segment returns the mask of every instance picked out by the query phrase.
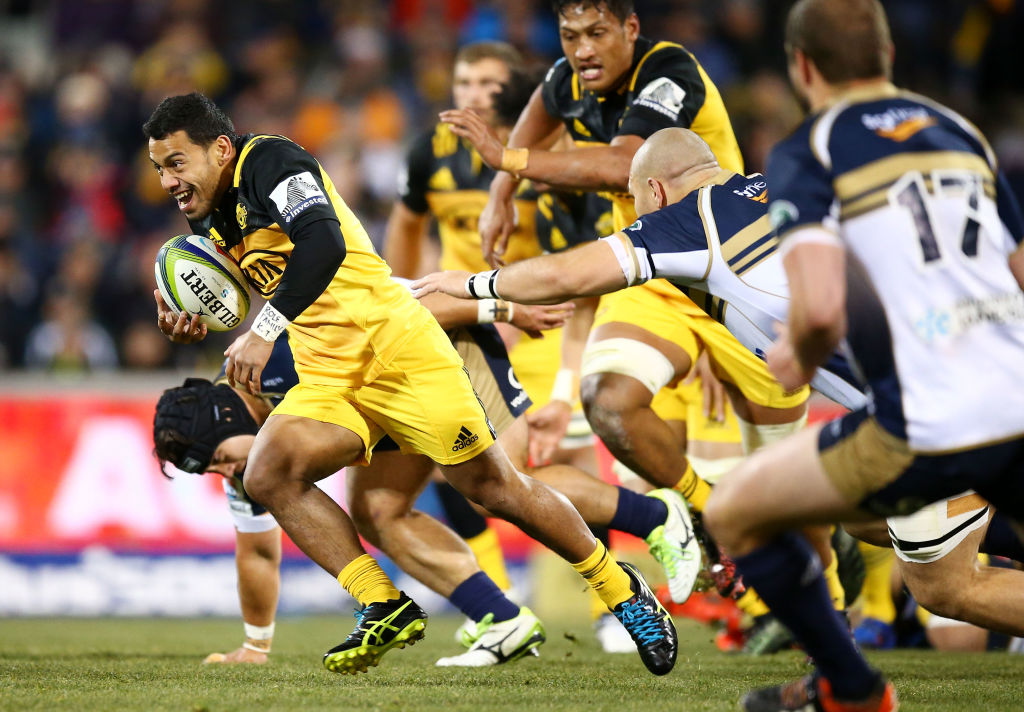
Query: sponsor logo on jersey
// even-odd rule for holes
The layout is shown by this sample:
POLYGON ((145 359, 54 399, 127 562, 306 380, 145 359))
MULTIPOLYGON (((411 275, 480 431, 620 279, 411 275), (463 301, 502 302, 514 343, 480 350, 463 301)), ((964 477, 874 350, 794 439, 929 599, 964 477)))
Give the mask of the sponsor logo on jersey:
POLYGON ((767 182, 763 180, 759 180, 747 184, 741 189, 733 190, 733 193, 742 197, 762 203, 767 203, 767 182))
POLYGON ((643 106, 665 115, 674 120, 678 118, 687 92, 670 79, 666 77, 660 77, 646 85, 635 100, 634 105, 643 106))
POLYGON ((473 433, 464 426, 462 426, 454 444, 452 448, 452 452, 457 452, 471 446, 479 440, 479 436, 473 433))
POLYGON ((309 207, 316 205, 328 205, 328 200, 311 173, 307 171, 286 178, 279 183, 270 194, 282 217, 283 221, 287 224, 309 207))
POLYGON ((784 225, 789 222, 795 222, 799 217, 799 210, 792 202, 785 200, 775 200, 770 204, 768 212, 771 225, 773 230, 777 231, 784 225))
POLYGON ((247 215, 247 208, 241 203, 236 204, 236 219, 240 229, 244 230, 246 225, 247 215))
POLYGON ((914 321, 914 331, 921 340, 928 344, 934 343, 936 340, 961 334, 971 328, 980 324, 997 324, 1024 323, 1024 293, 1015 292, 983 298, 973 298, 960 301, 948 308, 930 308, 922 315, 914 321))
POLYGON ((865 128, 874 132, 880 137, 899 142, 905 141, 923 129, 936 124, 937 120, 923 107, 908 107, 906 108, 892 108, 882 113, 876 114, 863 114, 860 119, 865 128))
POLYGON ((528 399, 528 395, 525 391, 521 391, 510 403, 510 408, 517 408, 528 399))
POLYGON ((643 227, 641 219, 637 219, 634 223, 627 227, 626 229, 630 231, 640 231, 643 227))

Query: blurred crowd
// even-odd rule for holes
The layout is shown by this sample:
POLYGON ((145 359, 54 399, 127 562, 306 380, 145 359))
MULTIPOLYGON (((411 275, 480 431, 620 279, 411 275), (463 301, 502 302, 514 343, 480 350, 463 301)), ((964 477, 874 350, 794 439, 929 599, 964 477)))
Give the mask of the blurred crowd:
MULTIPOLYGON (((482 39, 508 40, 540 67, 561 55, 555 17, 545 0, 255 0, 8 0, 0 3, 0 314, 0 372, 21 368, 79 371, 119 368, 214 368, 232 335, 214 335, 203 344, 172 349, 155 325, 153 259, 160 244, 188 227, 159 185, 139 126, 162 97, 200 89, 225 107, 239 131, 286 134, 316 155, 375 240, 380 241, 406 146, 449 102, 451 61, 459 44, 482 39)), ((1013 0, 884 0, 895 35, 897 84, 942 100, 965 114, 986 132, 1020 196, 1024 198, 1024 74, 1020 73, 1024 4, 1013 0)), ((786 85, 781 22, 789 0, 636 0, 643 34, 682 43, 697 56, 723 93, 750 171, 761 170, 770 147, 802 117, 786 85)))

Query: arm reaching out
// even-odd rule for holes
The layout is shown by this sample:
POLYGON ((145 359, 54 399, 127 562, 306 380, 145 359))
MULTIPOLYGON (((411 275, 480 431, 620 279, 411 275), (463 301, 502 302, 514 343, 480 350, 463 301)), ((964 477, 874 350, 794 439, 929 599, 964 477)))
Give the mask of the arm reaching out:
POLYGON ((476 274, 454 271, 432 273, 412 284, 414 293, 418 298, 436 291, 463 298, 499 298, 525 304, 553 304, 580 297, 595 296, 619 290, 628 286, 625 275, 613 248, 604 240, 584 244, 567 251, 528 259, 500 269, 476 274))

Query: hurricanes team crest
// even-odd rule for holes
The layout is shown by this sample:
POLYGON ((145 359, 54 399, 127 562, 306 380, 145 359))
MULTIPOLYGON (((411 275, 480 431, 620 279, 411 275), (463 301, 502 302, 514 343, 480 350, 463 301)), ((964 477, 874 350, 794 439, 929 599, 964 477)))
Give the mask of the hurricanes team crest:
POLYGON ((243 230, 245 229, 247 217, 247 211, 246 207, 242 203, 238 203, 236 207, 236 218, 239 228, 243 230))

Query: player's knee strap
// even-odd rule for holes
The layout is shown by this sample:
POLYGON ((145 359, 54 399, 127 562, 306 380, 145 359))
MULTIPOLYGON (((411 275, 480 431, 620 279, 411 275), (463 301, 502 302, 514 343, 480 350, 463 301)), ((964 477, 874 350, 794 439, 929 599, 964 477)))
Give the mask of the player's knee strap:
POLYGON ((686 456, 697 475, 713 486, 725 474, 740 464, 744 458, 743 456, 730 456, 713 459, 708 459, 691 455, 686 456))
POLYGON ((756 425, 737 417, 744 453, 749 454, 780 440, 804 428, 807 422, 807 412, 797 421, 789 423, 769 425, 756 425))
POLYGON ((582 357, 581 378, 592 374, 613 373, 629 376, 638 380, 654 395, 675 378, 675 368, 671 361, 660 351, 654 347, 633 339, 619 337, 600 340, 587 345, 582 357))

